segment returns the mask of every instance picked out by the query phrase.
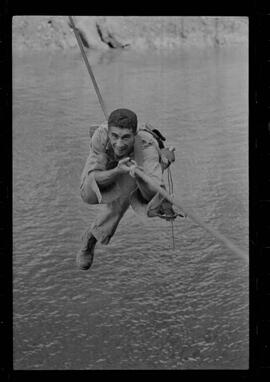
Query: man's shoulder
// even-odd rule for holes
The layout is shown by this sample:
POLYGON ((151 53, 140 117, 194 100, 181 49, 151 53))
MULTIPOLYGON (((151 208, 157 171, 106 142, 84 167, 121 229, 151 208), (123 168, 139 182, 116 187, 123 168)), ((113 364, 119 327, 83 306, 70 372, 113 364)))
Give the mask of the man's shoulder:
POLYGON ((104 123, 100 125, 95 125, 89 128, 93 130, 90 132, 91 140, 93 146, 100 149, 101 150, 105 150, 106 148, 108 137, 108 128, 107 123, 104 123), (91 134, 92 132, 92 136, 91 134))
POLYGON ((89 128, 89 133, 91 139, 95 133, 96 131, 98 135, 99 134, 103 134, 107 132, 108 130, 108 125, 106 122, 102 124, 97 125, 99 124, 91 125, 89 128))
POLYGON ((140 128, 138 130, 137 135, 142 138, 148 140, 149 138, 150 140, 152 136, 151 135, 147 130, 145 130, 144 126, 140 126, 140 128))
POLYGON ((141 140, 146 143, 154 143, 155 146, 157 143, 156 139, 154 138, 152 134, 147 131, 144 127, 144 125, 140 127, 137 134, 140 139, 141 140))

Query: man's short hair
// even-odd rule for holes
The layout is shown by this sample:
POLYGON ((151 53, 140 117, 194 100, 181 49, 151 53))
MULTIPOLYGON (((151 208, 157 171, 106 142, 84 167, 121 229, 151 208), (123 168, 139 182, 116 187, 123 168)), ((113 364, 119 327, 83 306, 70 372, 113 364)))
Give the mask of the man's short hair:
POLYGON ((126 109, 120 108, 122 109, 117 109, 112 112, 109 117, 108 122, 108 127, 113 126, 117 127, 131 129, 135 135, 137 131, 137 117, 135 113, 133 111, 126 109))

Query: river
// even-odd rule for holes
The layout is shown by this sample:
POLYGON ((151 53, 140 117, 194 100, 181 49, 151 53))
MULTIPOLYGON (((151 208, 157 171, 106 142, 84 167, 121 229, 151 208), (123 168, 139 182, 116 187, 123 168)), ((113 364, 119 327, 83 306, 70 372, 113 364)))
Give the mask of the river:
MULTIPOLYGON (((92 222, 100 207, 84 204, 79 193, 80 176, 89 150, 88 126, 105 120, 79 51, 69 53, 13 54, 13 325, 14 369, 36 370, 133 369, 247 369, 249 360, 249 266, 189 218, 176 220, 174 227, 176 250, 172 249, 171 225, 157 218, 142 221, 130 209, 124 216, 110 245, 97 247, 92 268, 87 272, 76 269, 75 258, 80 245, 82 233, 92 222)), ((111 52, 98 56, 88 53, 100 89, 109 111, 122 106, 136 111, 140 123, 148 122, 162 131, 168 143, 176 148, 176 162, 172 166, 175 193, 186 206, 248 253, 248 53, 245 47, 186 50, 170 53, 163 51, 153 53, 111 52)))

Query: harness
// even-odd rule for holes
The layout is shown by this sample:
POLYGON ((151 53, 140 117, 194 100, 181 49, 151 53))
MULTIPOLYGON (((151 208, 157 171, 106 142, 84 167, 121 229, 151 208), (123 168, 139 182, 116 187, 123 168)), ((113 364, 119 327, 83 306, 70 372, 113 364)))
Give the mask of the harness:
POLYGON ((166 139, 161 133, 159 130, 154 128, 149 124, 150 123, 144 125, 146 126, 142 129, 140 130, 147 131, 149 133, 157 140, 159 148, 161 149, 165 148, 164 143, 162 143, 166 141, 166 139))

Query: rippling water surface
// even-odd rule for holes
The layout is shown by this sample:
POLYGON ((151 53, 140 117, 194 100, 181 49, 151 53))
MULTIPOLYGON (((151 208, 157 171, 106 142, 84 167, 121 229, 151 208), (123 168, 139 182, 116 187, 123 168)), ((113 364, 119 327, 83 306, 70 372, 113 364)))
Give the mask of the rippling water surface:
MULTIPOLYGON (((131 210, 126 213, 110 245, 97 247, 93 268, 86 272, 76 270, 75 257, 80 245, 81 234, 92 222, 100 207, 84 205, 79 195, 79 179, 89 149, 88 126, 104 119, 80 54, 76 52, 71 54, 42 54, 13 57, 13 295, 14 369, 244 369, 248 367, 248 315, 248 265, 189 219, 179 220, 174 223, 176 250, 172 250, 170 224, 155 218, 146 222, 138 219, 131 210)), ((241 48, 189 52, 181 51, 174 54, 160 53, 139 55, 130 52, 112 53, 93 58, 94 73, 109 110, 119 107, 132 108, 138 115, 140 122, 149 122, 163 131, 169 143, 176 147, 176 162, 172 168, 175 192, 187 207, 248 252, 248 83, 247 52, 241 48)))

